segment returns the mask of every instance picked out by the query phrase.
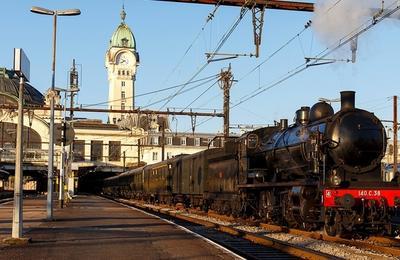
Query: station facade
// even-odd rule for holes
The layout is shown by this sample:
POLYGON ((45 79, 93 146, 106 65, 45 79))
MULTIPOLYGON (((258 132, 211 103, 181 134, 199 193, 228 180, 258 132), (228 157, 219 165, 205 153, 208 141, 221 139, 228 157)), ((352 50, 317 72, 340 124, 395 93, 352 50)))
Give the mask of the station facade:
MULTIPOLYGON (((109 113, 107 123, 99 119, 86 119, 78 118, 74 120, 73 127, 75 134, 72 144, 65 147, 67 156, 69 179, 68 190, 73 191, 77 184, 77 177, 89 172, 94 173, 99 172, 118 173, 130 168, 158 162, 182 154, 191 154, 212 147, 221 146, 221 140, 212 133, 182 133, 170 131, 169 116, 143 113, 138 114, 116 113, 109 113)), ((131 30, 125 21, 126 13, 122 10, 120 23, 110 39, 109 44, 105 57, 105 66, 107 70, 109 86, 108 95, 108 109, 113 110, 130 110, 135 108, 135 82, 137 70, 139 63, 139 54, 136 48, 136 40, 131 30)), ((24 174, 30 177, 39 178, 47 178, 47 170, 49 139, 49 122, 50 92, 43 94, 26 82, 25 87, 25 105, 34 108, 26 110, 24 116, 24 174)), ((13 188, 12 181, 7 181, 7 174, 12 176, 14 172, 16 136, 17 110, 12 108, 8 109, 7 104, 11 107, 17 105, 19 93, 17 77, 13 71, 2 68, 0 72, 0 103, 4 105, 0 112, 0 170, 3 187, 13 188)), ((63 121, 61 93, 57 92, 55 102, 57 109, 55 115, 55 123, 60 126, 63 121)), ((55 151, 54 169, 60 170, 61 160, 61 146, 57 145, 55 151)))

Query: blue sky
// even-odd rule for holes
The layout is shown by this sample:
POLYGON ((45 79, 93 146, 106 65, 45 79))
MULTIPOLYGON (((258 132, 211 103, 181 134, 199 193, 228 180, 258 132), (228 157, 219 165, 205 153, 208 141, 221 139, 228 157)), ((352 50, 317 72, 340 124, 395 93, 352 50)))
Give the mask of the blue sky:
MULTIPOLYGON (((58 21, 57 64, 56 86, 65 87, 67 83, 67 73, 74 57, 82 67, 82 83, 78 104, 92 104, 106 101, 108 93, 107 75, 104 65, 104 57, 111 35, 120 22, 121 1, 101 0, 67 0, 50 1, 16 0, 2 2, 2 13, 0 20, 2 27, 2 40, 0 44, 0 67, 12 68, 12 48, 19 47, 24 49, 31 61, 31 84, 43 92, 50 87, 51 71, 52 18, 31 13, 30 8, 35 5, 51 9, 78 8, 83 12, 79 17, 60 17, 58 21)), ((399 94, 398 81, 400 53, 398 49, 400 38, 400 21, 387 19, 359 37, 357 60, 354 64, 341 62, 313 67, 260 94, 231 110, 231 124, 268 124, 281 118, 293 119, 295 110, 304 105, 312 106, 320 97, 337 98, 341 90, 353 90, 357 91, 356 106, 373 111, 381 119, 392 119, 392 101, 389 97, 399 94)), ((198 34, 213 6, 171 3, 143 0, 125 1, 126 21, 134 33, 141 59, 136 82, 136 93, 139 94, 187 82, 206 61, 204 53, 213 50, 221 37, 238 17, 239 8, 220 7, 191 49, 173 73, 185 51, 198 34)), ((260 59, 244 57, 228 61, 211 63, 199 74, 198 79, 219 73, 221 69, 231 64, 233 75, 240 81, 231 89, 231 101, 234 105, 244 96, 260 87, 266 87, 297 66, 304 62, 304 56, 313 57, 326 47, 312 28, 307 30, 281 51, 257 70, 244 78, 246 74, 304 28, 304 24, 314 17, 312 13, 267 10, 265 20, 260 59)), ((248 12, 221 50, 225 53, 250 53, 254 50, 251 18, 252 13, 248 12)), ((222 109, 222 92, 216 84, 194 104, 195 108, 222 109)), ((185 107, 213 83, 209 83, 195 90, 174 98, 166 107, 185 107)), ((222 131, 222 119, 214 119, 197 127, 199 132, 211 132, 222 131)), ((164 92, 159 94, 137 99, 136 105, 145 106, 174 92, 164 92)), ((190 130, 190 118, 180 117, 173 122, 173 131, 177 125, 180 131, 190 130)), ((349 47, 345 47, 329 56, 341 59, 350 58, 349 47)), ((344 18, 338 17, 338 26, 343 27, 344 18)), ((104 119, 106 115, 85 115, 104 119)), ((163 102, 150 108, 159 109, 163 102)), ((197 124, 204 119, 198 118, 197 124)))

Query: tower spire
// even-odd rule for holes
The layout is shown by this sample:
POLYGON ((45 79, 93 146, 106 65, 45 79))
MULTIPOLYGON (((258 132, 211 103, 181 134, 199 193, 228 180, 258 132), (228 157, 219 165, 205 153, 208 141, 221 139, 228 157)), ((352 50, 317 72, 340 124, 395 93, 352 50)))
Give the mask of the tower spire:
POLYGON ((124 4, 123 4, 121 13, 120 14, 122 22, 121 20, 121 22, 124 23, 125 23, 126 13, 124 8, 124 4))

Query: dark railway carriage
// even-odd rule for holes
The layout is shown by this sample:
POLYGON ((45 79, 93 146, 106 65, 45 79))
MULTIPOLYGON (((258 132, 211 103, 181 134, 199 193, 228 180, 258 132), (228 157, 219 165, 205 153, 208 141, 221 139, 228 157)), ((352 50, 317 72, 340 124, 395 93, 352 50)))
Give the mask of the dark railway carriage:
POLYGON ((182 158, 186 155, 182 154, 166 161, 168 161, 168 166, 170 170, 170 173, 172 185, 171 190, 172 190, 172 194, 181 194, 182 192, 182 158))
POLYGON ((239 194, 236 186, 238 177, 238 166, 236 152, 237 154, 236 145, 236 139, 230 139, 225 144, 224 148, 217 148, 204 151, 205 161, 205 169, 207 170, 204 174, 205 176, 203 198, 204 198, 203 207, 205 209, 211 209, 225 214, 229 214, 237 212, 239 207, 238 202, 239 194))
POLYGON ((224 205, 232 200, 231 193, 238 193, 235 189, 236 174, 237 170, 236 163, 231 160, 235 160, 234 151, 229 151, 225 148, 218 148, 208 149, 195 154, 182 156, 174 168, 173 181, 179 183, 179 190, 173 193, 174 201, 184 202, 186 206, 200 207, 208 209, 211 205, 215 205, 212 207, 218 207, 216 201, 220 201, 224 205))
POLYGON ((140 199, 143 192, 143 174, 144 166, 136 169, 125 172, 119 175, 108 178, 103 181, 103 193, 110 196, 116 196, 124 198, 135 198, 140 199))
POLYGON ((144 199, 154 202, 170 203, 175 202, 178 197, 182 192, 183 185, 182 184, 182 155, 175 157, 155 164, 149 165, 144 167, 143 174, 144 177, 143 188, 144 199))
POLYGON ((208 150, 194 154, 185 156, 181 161, 181 168, 180 183, 181 185, 180 194, 185 194, 184 200, 187 205, 198 206, 202 204, 203 184, 205 175, 207 174, 207 156, 208 150))
POLYGON ((151 202, 156 202, 163 201, 166 196, 171 193, 170 174, 168 164, 164 162, 162 162, 151 166, 153 167, 146 166, 143 171, 144 179, 143 191, 151 202))

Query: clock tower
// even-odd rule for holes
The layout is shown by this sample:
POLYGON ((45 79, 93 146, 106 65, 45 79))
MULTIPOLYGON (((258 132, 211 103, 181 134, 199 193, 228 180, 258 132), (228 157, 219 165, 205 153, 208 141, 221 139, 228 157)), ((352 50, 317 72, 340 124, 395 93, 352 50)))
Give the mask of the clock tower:
MULTIPOLYGON (((108 107, 109 109, 120 110, 130 110, 135 108, 134 100, 135 90, 134 86, 136 75, 136 69, 139 64, 139 55, 136 49, 136 42, 132 32, 125 22, 126 15, 124 7, 121 12, 121 22, 113 34, 110 41, 109 47, 106 53, 105 63, 108 73, 109 88, 108 107)), ((109 113, 108 118, 108 123, 116 124, 125 118, 123 113, 109 113)))

